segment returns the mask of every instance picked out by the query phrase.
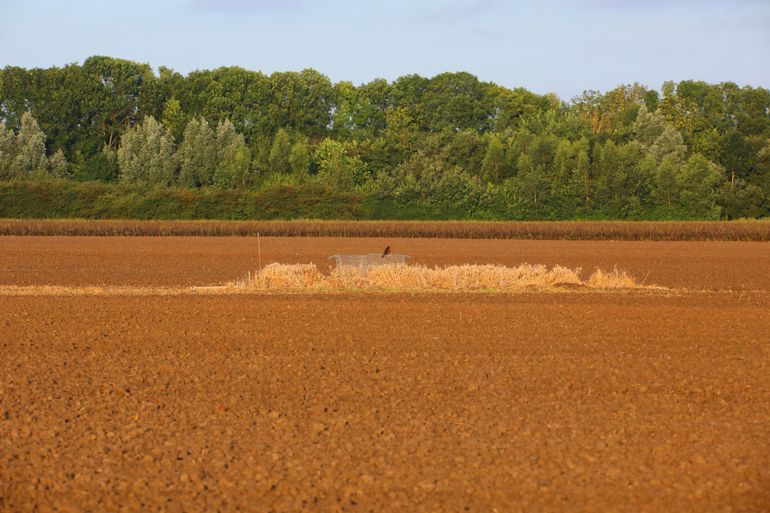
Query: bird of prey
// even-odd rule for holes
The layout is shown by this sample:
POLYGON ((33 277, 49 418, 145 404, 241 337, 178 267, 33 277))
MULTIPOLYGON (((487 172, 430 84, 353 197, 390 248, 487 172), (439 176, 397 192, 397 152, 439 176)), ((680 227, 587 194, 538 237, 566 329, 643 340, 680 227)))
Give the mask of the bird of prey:
POLYGON ((390 246, 387 246, 384 250, 381 256, 383 258, 390 253, 390 246))

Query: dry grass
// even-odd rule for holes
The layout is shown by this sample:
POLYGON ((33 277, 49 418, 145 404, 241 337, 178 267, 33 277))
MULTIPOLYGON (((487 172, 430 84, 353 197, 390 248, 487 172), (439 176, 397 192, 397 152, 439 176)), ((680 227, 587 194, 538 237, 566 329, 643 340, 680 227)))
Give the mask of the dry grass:
POLYGON ((517 222, 441 221, 170 221, 112 220, 38 220, 8 219, 0 221, 0 235, 50 235, 113 236, 254 236, 259 233, 264 236, 360 237, 455 238, 482 239, 614 240, 725 240, 770 241, 770 222, 761 221, 713 222, 643 222, 609 221, 517 222))
POLYGON ((607 272, 598 269, 586 279, 581 278, 581 270, 557 266, 550 269, 543 265, 524 264, 514 267, 498 265, 465 265, 429 268, 425 266, 413 266, 398 264, 375 266, 360 268, 344 266, 335 269, 328 275, 322 274, 314 264, 285 264, 273 263, 261 270, 233 283, 236 288, 264 291, 322 291, 326 290, 345 291, 481 291, 516 292, 532 290, 555 290, 567 288, 596 289, 646 289, 659 288, 641 284, 625 272, 617 269, 607 272))
POLYGON ((23 286, 11 285, 0 285, 0 296, 141 296, 197 294, 196 288, 154 287, 131 286, 80 286, 40 285, 27 285, 23 286))
POLYGON ((514 267, 498 265, 463 265, 432 268, 399 264, 392 264, 360 268, 345 266, 335 269, 329 274, 322 274, 314 264, 287 264, 273 263, 234 282, 219 286, 173 287, 119 286, 86 286, 78 287, 51 285, 32 285, 28 286, 0 285, 0 296, 118 296, 219 295, 281 292, 302 293, 333 292, 497 292, 508 293, 533 291, 598 290, 668 290, 660 287, 641 284, 628 274, 617 269, 607 272, 598 269, 585 279, 581 278, 581 270, 557 266, 549 268, 543 265, 524 264, 514 267))

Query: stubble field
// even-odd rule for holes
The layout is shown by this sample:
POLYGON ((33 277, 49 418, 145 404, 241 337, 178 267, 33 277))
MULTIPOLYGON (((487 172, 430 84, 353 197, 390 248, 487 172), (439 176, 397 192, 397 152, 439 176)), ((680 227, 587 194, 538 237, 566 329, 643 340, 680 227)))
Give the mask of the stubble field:
MULTIPOLYGON (((668 290, 502 294, 293 294, 97 296, 0 295, 0 511, 637 511, 769 511, 770 497, 770 244, 746 242, 649 242, 298 238, 261 238, 261 261, 326 265, 330 254, 377 252, 387 245, 421 264, 496 263, 516 265, 524 262, 610 270, 615 265, 668 290)), ((259 252, 255 238, 1 237, 0 242, 0 285, 103 285, 170 287, 221 284, 258 268, 259 252)))

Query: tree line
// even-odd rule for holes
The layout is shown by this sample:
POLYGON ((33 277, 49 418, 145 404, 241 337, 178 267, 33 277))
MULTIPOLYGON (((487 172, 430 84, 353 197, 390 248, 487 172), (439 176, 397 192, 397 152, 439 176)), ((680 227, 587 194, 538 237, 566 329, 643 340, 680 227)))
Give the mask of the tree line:
POLYGON ((607 92, 588 91, 570 101, 481 81, 469 73, 445 73, 429 78, 411 74, 389 82, 381 79, 356 86, 349 82, 334 83, 315 70, 266 74, 233 67, 196 71, 184 76, 162 66, 156 74, 149 65, 107 57, 92 57, 80 64, 42 69, 6 67, 0 71, 0 180, 32 180, 46 177, 192 189, 261 189, 277 186, 322 185, 339 192, 360 195, 378 207, 380 217, 462 217, 505 219, 550 219, 595 218, 631 219, 764 217, 770 215, 770 90, 728 83, 710 84, 696 81, 666 82, 659 92, 637 84, 620 86, 607 92))

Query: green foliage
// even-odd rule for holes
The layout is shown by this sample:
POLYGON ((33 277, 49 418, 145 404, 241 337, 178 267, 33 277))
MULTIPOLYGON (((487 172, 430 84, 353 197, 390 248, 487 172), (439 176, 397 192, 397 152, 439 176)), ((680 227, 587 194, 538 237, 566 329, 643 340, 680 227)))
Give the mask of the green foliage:
POLYGON ((185 128, 183 140, 178 149, 176 155, 179 166, 178 184, 183 187, 193 188, 202 186, 211 185, 214 172, 217 166, 217 147, 214 132, 203 117, 190 120, 185 128))
MULTIPOLYGON (((488 146, 487 142, 483 136, 475 132, 468 130, 458 132, 446 131, 441 133, 441 138, 434 141, 440 145, 434 150, 441 155, 448 164, 460 167, 472 174, 477 175, 481 173, 482 165, 488 146)), ((429 150, 428 145, 430 139, 426 139, 426 143, 423 144, 423 151, 429 150)))
POLYGON ((678 169, 680 162, 678 158, 670 155, 663 158, 661 162, 657 166, 655 173, 654 188, 658 203, 665 207, 669 211, 675 206, 676 198, 678 199, 680 182, 678 179, 678 169))
POLYGON ((705 219, 718 219, 720 215, 720 208, 717 204, 717 188, 723 177, 723 171, 715 164, 699 154, 693 154, 680 169, 677 179, 680 190, 679 199, 679 204, 683 213, 694 218, 705 219))
POLYGON ((764 193, 762 189, 756 185, 748 184, 742 180, 738 179, 724 184, 717 194, 717 203, 721 209, 723 216, 727 219, 757 218, 762 216, 764 210, 761 206, 763 202, 764 193))
POLYGON ((499 183, 507 174, 506 170, 505 147, 499 137, 492 135, 489 140, 487 148, 481 167, 482 177, 487 181, 493 183, 499 183))
MULTIPOLYGON (((639 84, 621 85, 607 92, 587 91, 567 104, 552 94, 539 95, 521 88, 511 89, 482 81, 468 73, 442 73, 431 78, 409 75, 390 82, 380 79, 357 86, 349 82, 334 83, 315 70, 266 74, 233 67, 196 71, 184 76, 162 66, 155 75, 150 65, 96 55, 79 64, 34 70, 10 66, 0 70, 0 181, 46 179, 51 174, 81 181, 121 182, 123 187, 180 186, 201 192, 211 186, 225 199, 234 189, 292 187, 312 183, 339 191, 364 193, 372 216, 467 217, 529 219, 599 218, 648 219, 659 218, 768 217, 770 209, 770 91, 731 83, 709 84, 697 81, 667 82, 658 93, 639 84)), ((120 201, 145 201, 132 193, 120 201)))
POLYGON ((268 159, 269 170, 274 173, 287 174, 291 171, 291 165, 290 161, 292 150, 292 146, 290 137, 287 131, 283 129, 279 129, 273 141, 268 159))
POLYGON ((270 119, 270 125, 276 130, 285 127, 308 135, 319 136, 325 134, 331 122, 331 111, 334 104, 334 91, 330 80, 325 76, 312 69, 306 69, 299 73, 292 72, 274 73, 270 78, 269 82, 271 101, 268 106, 268 115, 270 119))
POLYGON ((460 73, 442 73, 432 78, 428 83, 420 96, 422 107, 419 118, 421 118, 423 127, 430 131, 439 131, 447 129, 456 130, 474 130, 483 131, 488 129, 493 110, 491 92, 492 84, 481 83, 475 76, 461 71, 460 73))
POLYGON ((633 132, 637 141, 643 145, 648 147, 653 145, 658 138, 662 135, 667 126, 664 118, 658 112, 650 112, 644 104, 639 110, 635 121, 633 125, 633 132))
POLYGON ((356 156, 349 155, 344 145, 337 141, 330 139, 326 139, 318 145, 313 155, 313 159, 318 169, 317 178, 323 183, 328 184, 341 191, 351 191, 357 186, 363 185, 368 178, 365 164, 356 156))
POLYGON ((155 120, 152 116, 148 116, 141 125, 136 126, 129 130, 123 135, 121 145, 117 152, 117 158, 120 171, 120 181, 124 183, 144 183, 155 185, 169 186, 174 180, 176 167, 174 158, 173 137, 168 130, 155 120))
POLYGON ((250 181, 249 171, 251 158, 249 150, 245 143, 243 135, 237 132, 233 124, 226 119, 218 123, 215 136, 217 152, 216 168, 213 175, 213 183, 216 187, 225 188, 231 188, 246 187, 250 181))
POLYGON ((320 184, 307 184, 300 186, 274 185, 258 191, 208 188, 193 190, 151 186, 144 184, 107 184, 99 182, 81 182, 48 179, 47 180, 0 182, 0 218, 97 218, 120 219, 292 219, 297 218, 320 219, 357 219, 363 217, 364 210, 359 196, 340 193, 320 184))
POLYGON ((548 171, 544 166, 543 162, 538 162, 528 154, 522 154, 517 161, 518 174, 512 184, 511 206, 514 217, 518 219, 536 219, 551 218, 550 213, 546 211, 551 195, 551 183, 548 179, 548 171))
POLYGON ((656 161, 660 162, 666 157, 670 157, 678 161, 683 160, 687 152, 687 148, 680 133, 667 125, 655 140, 653 144, 649 147, 649 151, 656 161))
POLYGON ((21 119, 21 127, 16 137, 14 152, 14 158, 11 164, 10 176, 21 179, 33 177, 35 175, 47 175, 47 162, 45 146, 45 136, 33 115, 29 112, 25 112, 21 119))
POLYGON ((308 175, 311 163, 311 158, 310 147, 306 139, 307 138, 301 138, 292 146, 290 155, 289 156, 289 167, 294 176, 301 177, 308 175))
POLYGON ((149 65, 103 56, 94 56, 85 60, 81 68, 82 78, 79 86, 82 90, 82 98, 87 102, 88 112, 83 112, 98 129, 97 135, 101 143, 106 143, 110 148, 115 148, 122 135, 140 122, 142 115, 155 116, 160 114, 155 108, 153 85, 155 78, 149 65))
POLYGON ((114 182, 118 180, 119 174, 119 168, 117 156, 117 152, 105 145, 99 153, 86 160, 80 151, 76 151, 74 161, 72 167, 72 178, 79 181, 93 181, 114 182))
POLYGON ((69 165, 65 158, 62 150, 57 150, 49 159, 49 173, 51 177, 60 178, 68 177, 69 173, 69 165))
POLYGON ((185 117, 182 111, 180 102, 175 98, 172 97, 166 101, 163 110, 161 121, 163 125, 173 136, 175 141, 181 141, 186 126, 185 117))
POLYGON ((16 155, 16 137, 12 130, 6 127, 4 123, 0 123, 0 180, 8 180, 14 177, 12 168, 16 155))
POLYGON ((380 200, 392 199, 395 204, 405 206, 416 204, 422 204, 451 217, 468 217, 478 206, 480 197, 483 191, 483 187, 478 180, 456 166, 448 166, 435 156, 417 153, 408 161, 400 165, 389 175, 380 175, 372 185, 371 194, 380 200))

